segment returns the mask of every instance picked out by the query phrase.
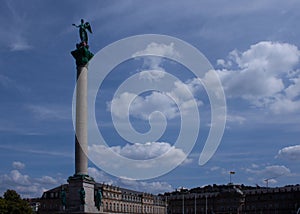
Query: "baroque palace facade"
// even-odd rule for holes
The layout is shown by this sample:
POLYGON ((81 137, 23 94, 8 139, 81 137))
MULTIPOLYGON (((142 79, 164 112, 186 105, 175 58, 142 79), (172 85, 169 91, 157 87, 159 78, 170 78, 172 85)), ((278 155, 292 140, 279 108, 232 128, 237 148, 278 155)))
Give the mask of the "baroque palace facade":
POLYGON ((165 194, 168 204, 168 214, 225 214, 300 214, 300 185, 293 185, 282 187, 271 188, 263 187, 253 187, 241 185, 235 185, 230 184, 226 185, 209 185, 205 187, 186 190, 188 189, 183 189, 170 193, 165 194))
MULTIPOLYGON (((190 189, 181 189, 162 195, 155 195, 136 191, 105 184, 95 183, 95 198, 98 190, 102 190, 101 210, 99 206, 99 213, 133 213, 143 214, 147 213, 152 214, 300 214, 300 185, 291 185, 283 187, 268 188, 266 187, 253 187, 249 186, 228 184, 229 185, 211 185, 190 189)), ((39 203, 39 213, 43 214, 64 213, 68 205, 63 206, 62 197, 62 190, 66 191, 68 198, 68 185, 66 184, 45 192, 41 198, 33 200, 39 203)))
POLYGON ((147 213, 162 214, 166 213, 166 204, 163 196, 159 196, 147 193, 144 193, 131 190, 117 187, 108 185, 99 185, 100 188, 103 188, 103 209, 105 212, 126 213, 147 213))
MULTIPOLYGON (((99 213, 120 213, 157 214, 166 214, 166 203, 164 195, 155 195, 147 193, 126 189, 111 185, 105 184, 95 183, 95 198, 99 189, 102 193, 101 203, 99 207, 99 213)), ((66 197, 69 197, 68 192, 68 186, 69 185, 65 184, 45 192, 42 197, 38 199, 39 205, 39 213, 43 214, 64 213, 67 209, 68 204, 64 204, 62 195, 62 191, 66 193, 66 197)))

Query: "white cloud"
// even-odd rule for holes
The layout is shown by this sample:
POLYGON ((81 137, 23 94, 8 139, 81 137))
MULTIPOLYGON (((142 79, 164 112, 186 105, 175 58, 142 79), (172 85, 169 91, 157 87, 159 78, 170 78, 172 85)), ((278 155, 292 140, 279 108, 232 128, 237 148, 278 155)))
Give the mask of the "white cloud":
POLYGON ((300 103, 297 99, 300 94, 300 78, 299 71, 294 70, 299 63, 300 56, 300 52, 296 46, 286 43, 265 41, 252 45, 249 49, 244 52, 240 52, 236 50, 230 53, 227 61, 223 60, 218 60, 218 64, 225 68, 217 71, 220 76, 227 98, 242 98, 249 101, 252 104, 258 107, 265 107, 276 113, 295 112, 300 107, 300 103))
MULTIPOLYGON (((139 118, 144 120, 148 120, 151 113, 157 111, 161 112, 167 119, 172 119, 180 115, 178 106, 183 110, 182 114, 188 114, 195 101, 197 106, 202 105, 201 101, 192 97, 201 87, 201 83, 200 79, 195 78, 190 80, 189 80, 184 83, 180 81, 175 81, 173 88, 169 91, 153 91, 149 94, 143 97, 143 96, 128 92, 125 92, 114 98, 111 102, 107 103, 107 110, 111 111, 113 115, 121 119, 127 118, 129 114, 134 117, 139 118)), ((154 56, 149 57, 143 57, 144 65, 147 69, 139 72, 139 78, 151 82, 160 80, 165 77, 165 71, 161 66, 163 59, 154 56)), ((151 43, 145 48, 147 49, 138 52, 133 55, 134 57, 141 56, 145 54, 158 55, 169 57, 180 57, 179 53, 175 49, 174 44, 167 45, 163 44, 151 43)))
POLYGON ((263 179, 275 179, 282 176, 287 176, 291 175, 291 173, 290 169, 283 165, 273 165, 265 166, 264 168, 260 169, 259 168, 256 164, 255 167, 245 169, 246 172, 251 174, 251 176, 255 176, 259 177, 263 179))
POLYGON ((165 72, 160 70, 147 70, 145 71, 141 71, 139 74, 139 78, 141 79, 145 79, 151 81, 157 81, 165 76, 165 72))
POLYGON ((299 63, 299 56, 300 54, 298 49, 296 46, 286 43, 280 43, 267 41, 263 41, 256 44, 250 46, 250 49, 242 53, 237 60, 239 67, 243 69, 246 68, 252 70, 259 70, 263 69, 264 72, 273 74, 280 74, 285 73, 292 70, 295 65, 299 63))
POLYGON ((120 96, 116 97, 110 102, 107 103, 107 110, 112 112, 115 116, 121 119, 127 118, 129 114, 134 117, 139 118, 144 120, 148 120, 152 112, 158 111, 162 113, 167 119, 173 119, 177 117, 181 114, 186 116, 190 113, 190 109, 194 107, 195 101, 197 106, 201 106, 203 104, 201 100, 197 99, 196 94, 201 88, 201 81, 196 78, 189 80, 184 83, 179 81, 174 82, 174 86, 171 91, 164 92, 154 91, 144 97, 137 95, 133 93, 123 92, 120 96), (179 108, 181 108, 182 112, 179 112, 179 108), (129 109, 125 107, 130 105, 129 109), (187 90, 191 91, 189 94, 187 90), (131 99, 133 101, 130 103, 131 99))
POLYGON ((225 68, 230 68, 232 66, 232 62, 230 61, 226 61, 223 59, 218 59, 217 61, 217 65, 219 65, 225 68))
POLYGON ((277 96, 277 97, 272 100, 273 101, 268 101, 269 107, 275 114, 288 113, 293 113, 299 110, 300 108, 300 100, 297 100, 297 101, 289 99, 283 96, 277 96))
POLYGON ((250 168, 248 168, 244 169, 246 173, 247 173, 251 176, 247 178, 249 179, 248 180, 254 183, 259 183, 262 185, 266 185, 266 184, 270 185, 275 184, 277 183, 279 179, 285 179, 287 175, 288 176, 293 176, 293 175, 290 170, 290 169, 283 165, 275 165, 261 166, 254 164, 252 164, 250 168))
MULTIPOLYGON (((123 147, 118 147, 118 149, 114 149, 121 155, 129 158, 136 159, 142 159, 140 160, 152 159, 160 156, 168 152, 169 152, 170 161, 176 161, 177 159, 185 156, 185 153, 180 149, 178 149, 168 143, 164 142, 148 142, 144 144, 137 144, 139 143, 133 144, 127 144, 123 147)), ((192 159, 188 159, 184 161, 186 162, 184 163, 190 163, 192 159)))
POLYGON ((170 43, 169 45, 161 43, 162 44, 154 43, 156 42, 152 42, 143 50, 139 51, 132 55, 135 57, 146 55, 151 55, 156 56, 156 55, 160 56, 169 57, 180 57, 180 56, 179 52, 175 49, 174 43, 170 43))
MULTIPOLYGON (((175 50, 174 43, 168 44, 170 45, 164 44, 159 44, 154 42, 147 45, 147 47, 143 50, 139 51, 134 54, 133 53, 133 57, 142 57, 143 61, 143 68, 149 70, 164 71, 164 69, 162 65, 165 59, 161 57, 178 58, 180 57, 179 51, 175 50)), ((160 73, 156 73, 156 78, 158 77, 157 74, 159 74, 160 73)), ((149 74, 150 73, 146 74, 149 75, 149 74)), ((143 74, 145 73, 140 73, 143 74)), ((161 72, 160 75, 162 74, 161 72)))
POLYGON ((127 188, 139 191, 144 192, 155 194, 162 193, 173 190, 172 186, 166 182, 155 181, 151 182, 139 181, 131 179, 125 178, 112 179, 110 176, 105 173, 104 172, 92 167, 89 167, 88 170, 90 176, 94 178, 97 182, 102 182, 106 184, 118 186, 120 186, 123 188, 127 188))
MULTIPOLYGON (((106 147, 101 146, 97 145, 92 145, 93 148, 89 148, 89 153, 94 153, 92 152, 101 153, 105 153, 105 149, 110 149, 119 154, 125 157, 138 160, 143 160, 152 159, 160 156, 168 152, 168 155, 171 162, 175 161, 176 163, 178 158, 180 159, 185 156, 185 153, 180 149, 178 149, 168 143, 164 142, 148 142, 143 144, 139 143, 131 144, 127 144, 123 147, 120 146, 106 147)), ((188 162, 191 160, 187 160, 188 162)))
POLYGON ((13 168, 17 169, 21 170, 19 169, 24 169, 25 168, 25 164, 21 162, 18 161, 14 161, 12 164, 13 168))
MULTIPOLYGON (((169 91, 154 91, 150 94, 144 97, 138 95, 133 93, 125 92, 114 98, 111 102, 107 103, 107 109, 112 112, 113 115, 121 119, 126 119, 129 114, 134 117, 139 118, 144 120, 148 120, 151 113, 155 111, 159 111, 168 119, 172 119, 180 115, 180 113, 184 115, 188 114, 195 101, 198 106, 203 104, 200 100, 194 98, 193 95, 200 89, 202 84, 200 79, 194 78, 195 79, 188 80, 184 83, 180 81, 174 81, 174 87, 169 91), (183 111, 179 113, 179 106, 183 111), (132 103, 129 102, 133 99, 132 103), (190 93, 187 93, 189 89, 190 93)), ((174 58, 180 58, 180 54, 176 49, 174 43, 166 44, 160 44, 152 42, 144 49, 133 54, 133 57, 137 57, 142 56, 144 69, 139 74, 139 78, 151 82, 162 80, 165 77, 166 73, 162 65, 164 59, 158 56, 174 58), (149 56, 143 56, 145 55, 151 55, 149 56)))
POLYGON ((11 20, 8 22, 4 22, 0 23, 5 27, 6 31, 0 35, 0 45, 7 46, 9 46, 5 48, 9 48, 11 52, 12 51, 22 51, 32 49, 32 47, 29 43, 27 36, 29 27, 28 20, 24 17, 26 17, 25 13, 22 7, 20 8, 18 4, 17 5, 12 1, 6 1, 3 5, 7 12, 5 19, 4 17, 4 20, 11 20))
POLYGON ((36 178, 35 180, 39 182, 41 184, 54 184, 52 185, 58 184, 58 181, 54 178, 50 176, 43 176, 40 178, 36 178))
POLYGON ((227 176, 229 173, 228 169, 226 169, 220 166, 213 166, 208 169, 210 170, 205 172, 208 174, 208 175, 212 173, 215 175, 227 176))
POLYGON ((94 178, 97 182, 99 182, 111 185, 119 186, 123 188, 127 188, 132 189, 138 191, 150 193, 154 194, 163 193, 169 191, 173 191, 173 189, 171 185, 166 182, 162 181, 155 181, 149 182, 133 180, 132 179, 124 178, 113 179, 108 175, 102 171, 99 170, 93 167, 89 167, 88 170, 89 175, 94 178))
POLYGON ((241 116, 235 115, 227 115, 226 118, 227 122, 236 122, 240 124, 243 124, 245 122, 246 118, 241 116))
POLYGON ((283 149, 279 150, 278 155, 278 157, 284 158, 284 159, 296 161, 300 161, 300 145, 296 145, 294 146, 284 147, 283 149))
POLYGON ((148 142, 144 144, 136 144, 130 145, 132 144, 127 144, 122 148, 117 152, 123 156, 135 159, 151 159, 159 156, 167 152, 171 149, 171 145, 167 143, 163 142, 148 142))
POLYGON ((155 111, 159 111, 169 119, 171 119, 175 118, 178 114, 178 109, 173 100, 166 94, 162 92, 153 91, 152 93, 144 98, 140 96, 136 99, 133 102, 131 107, 130 108, 132 115, 145 120, 148 120, 150 114, 155 111))
POLYGON ((172 119, 177 116, 178 112, 177 107, 174 103, 171 98, 164 93, 155 91, 150 94, 144 97, 136 95, 135 94, 126 92, 121 94, 120 96, 115 98, 109 103, 107 105, 108 110, 111 111, 112 109, 112 113, 119 118, 124 119, 130 115, 144 120, 148 120, 151 113, 155 111, 159 111, 169 119, 172 119), (130 109, 124 108, 124 106, 130 106, 130 109), (130 102, 133 98, 133 102, 131 104, 130 102))
POLYGON ((289 175, 291 173, 290 169, 282 165, 271 165, 273 166, 268 166, 263 170, 259 173, 261 173, 276 177, 278 176, 285 175, 289 175))
POLYGON ((13 90, 14 89, 18 91, 18 92, 23 94, 25 92, 29 92, 30 90, 31 89, 26 86, 24 86, 22 82, 18 82, 13 79, 12 79, 9 77, 2 74, 0 74, 0 87, 2 87, 9 90, 13 90))
MULTIPOLYGON (((47 175, 40 177, 35 178, 28 175, 22 173, 18 170, 12 170, 7 174, 0 175, 0 196, 8 189, 14 189, 24 198, 41 197, 43 192, 47 190, 60 185, 67 181, 59 176, 55 178, 47 175)), ((146 192, 155 194, 173 190, 172 186, 166 182, 162 182, 156 181, 150 182, 130 180, 123 178, 118 179, 114 179, 105 173, 93 167, 89 167, 88 170, 89 175, 94 178, 98 182, 103 182, 107 184, 119 186, 126 188, 134 189, 138 191, 146 192)))
POLYGON ((112 185, 116 183, 108 176, 102 171, 99 170, 93 167, 88 167, 88 174, 95 179, 96 182, 104 182, 104 183, 112 185))
POLYGON ((297 98, 295 97, 299 96, 300 92, 300 79, 298 75, 298 77, 294 77, 296 73, 296 76, 299 72, 300 71, 296 71, 296 72, 291 75, 293 75, 290 80, 291 82, 291 84, 285 89, 285 93, 287 97, 287 98, 292 99, 297 98))
POLYGON ((251 167, 254 168, 259 168, 259 165, 253 163, 252 165, 251 163, 251 167))
POLYGON ((24 38, 15 38, 15 40, 11 42, 10 46, 10 50, 13 51, 23 51, 32 49, 33 47, 26 42, 24 38))
POLYGON ((62 120, 71 119, 70 109, 64 108, 66 107, 49 105, 48 106, 36 105, 28 105, 27 107, 35 116, 37 118, 41 120, 51 120, 55 119, 55 120, 59 119, 62 120))
POLYGON ((125 92, 120 95, 120 96, 115 98, 110 102, 107 103, 107 110, 112 112, 116 117, 123 119, 128 117, 129 115, 129 109, 123 107, 126 106, 130 106, 130 100, 134 99, 136 96, 136 99, 139 99, 136 94, 125 92))
POLYGON ((210 168, 210 171, 215 171, 220 169, 220 167, 218 166, 214 166, 210 168))
POLYGON ((30 184, 29 176, 28 175, 24 175, 19 172, 18 170, 12 170, 9 175, 5 176, 8 180, 10 180, 15 183, 22 185, 26 185, 30 184))
MULTIPOLYGON (((20 170, 16 169, 13 169, 8 173, 0 175, 0 195, 4 193, 7 189, 13 189, 17 191, 22 197, 41 197, 42 193, 47 189, 53 188, 53 186, 59 185, 66 182, 66 180, 59 177, 55 178, 46 175, 41 177, 33 178, 26 174, 23 174, 20 170)), ((22 166, 22 162, 13 162, 13 168, 22 166)))
POLYGON ((0 145, 0 148, 4 149, 8 149, 14 151, 36 154, 43 155, 59 156, 64 157, 73 157, 73 155, 68 151, 69 152, 63 151, 50 151, 49 149, 47 150, 38 150, 25 148, 13 146, 6 146, 0 145))
POLYGON ((167 92, 170 96, 171 97, 180 105, 180 104, 190 100, 193 98, 191 95, 195 94, 199 89, 201 85, 201 81, 199 79, 195 78, 194 79, 188 80, 184 83, 180 81, 176 81, 174 82, 174 86, 170 92, 167 92), (186 90, 188 87, 189 91, 186 90), (190 90, 190 94, 189 92, 190 90))
POLYGON ((120 178, 118 182, 120 185, 121 186, 125 188, 128 188, 140 191, 149 193, 156 194, 167 192, 174 191, 174 189, 171 185, 166 182, 158 182, 160 181, 149 182, 139 181, 126 179, 124 178, 120 178))
POLYGON ((0 74, 0 85, 6 88, 8 88, 12 83, 15 84, 11 79, 6 76, 2 74, 0 74))
POLYGON ((92 160, 100 165, 104 165, 108 167, 118 168, 119 167, 116 162, 108 161, 112 158, 107 154, 111 154, 107 151, 110 150, 124 157, 135 160, 149 160, 149 162, 136 162, 134 167, 139 168, 149 168, 155 165, 162 166, 160 167, 173 165, 181 162, 181 160, 184 160, 182 164, 188 164, 192 162, 192 159, 186 158, 185 160, 186 154, 180 149, 176 148, 168 143, 164 142, 148 142, 144 144, 135 143, 137 144, 127 144, 123 147, 117 146, 108 147, 100 145, 93 145, 89 147, 89 155, 92 160), (163 163, 157 162, 156 158, 162 155, 164 155, 167 161, 163 163))

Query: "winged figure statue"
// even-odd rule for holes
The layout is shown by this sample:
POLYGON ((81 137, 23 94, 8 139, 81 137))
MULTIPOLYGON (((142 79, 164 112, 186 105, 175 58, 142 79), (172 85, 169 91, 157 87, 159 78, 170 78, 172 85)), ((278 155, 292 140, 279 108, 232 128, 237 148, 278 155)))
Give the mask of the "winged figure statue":
POLYGON ((91 24, 90 26, 89 22, 84 22, 83 18, 82 20, 81 18, 81 23, 78 25, 74 24, 72 25, 78 28, 79 28, 79 34, 81 41, 81 43, 86 42, 84 43, 88 44, 88 39, 87 30, 91 33, 92 33, 91 24))

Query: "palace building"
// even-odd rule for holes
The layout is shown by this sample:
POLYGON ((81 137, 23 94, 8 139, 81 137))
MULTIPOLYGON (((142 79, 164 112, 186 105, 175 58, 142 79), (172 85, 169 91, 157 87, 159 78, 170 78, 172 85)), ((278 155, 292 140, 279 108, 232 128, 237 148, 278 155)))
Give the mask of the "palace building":
POLYGON ((228 185, 216 185, 196 188, 188 190, 187 189, 183 189, 170 193, 164 193, 168 204, 167 214, 210 214, 262 214, 296 214, 300 213, 300 185, 291 185, 283 187, 270 188, 264 187, 252 187, 241 185, 234 185, 230 184, 228 185))
MULTIPOLYGON (((111 185, 105 184, 96 183, 94 190, 95 205, 98 209, 99 213, 136 213, 140 214, 144 213, 155 214, 166 214, 166 204, 165 197, 161 195, 155 195, 151 194, 127 189, 111 185), (102 195, 100 203, 97 206, 97 195, 99 189, 102 195)), ((45 214, 62 213, 66 213, 67 210, 72 210, 68 203, 65 203, 64 200, 67 202, 69 197, 70 197, 68 188, 68 184, 65 184, 45 192, 39 200, 40 205, 39 208, 39 213, 45 214), (63 197, 65 192, 65 198, 63 197)))

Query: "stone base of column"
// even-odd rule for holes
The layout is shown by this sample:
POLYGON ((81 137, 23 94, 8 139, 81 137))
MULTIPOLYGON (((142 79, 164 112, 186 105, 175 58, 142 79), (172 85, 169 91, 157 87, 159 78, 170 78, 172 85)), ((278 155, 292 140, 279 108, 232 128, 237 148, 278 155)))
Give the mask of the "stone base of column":
POLYGON ((68 191, 68 199, 67 197, 68 204, 67 208, 66 213, 86 214, 88 213, 90 214, 103 213, 103 208, 101 205, 98 209, 96 204, 95 187, 95 182, 93 178, 87 175, 76 175, 69 177, 68 181, 69 185, 68 191))

